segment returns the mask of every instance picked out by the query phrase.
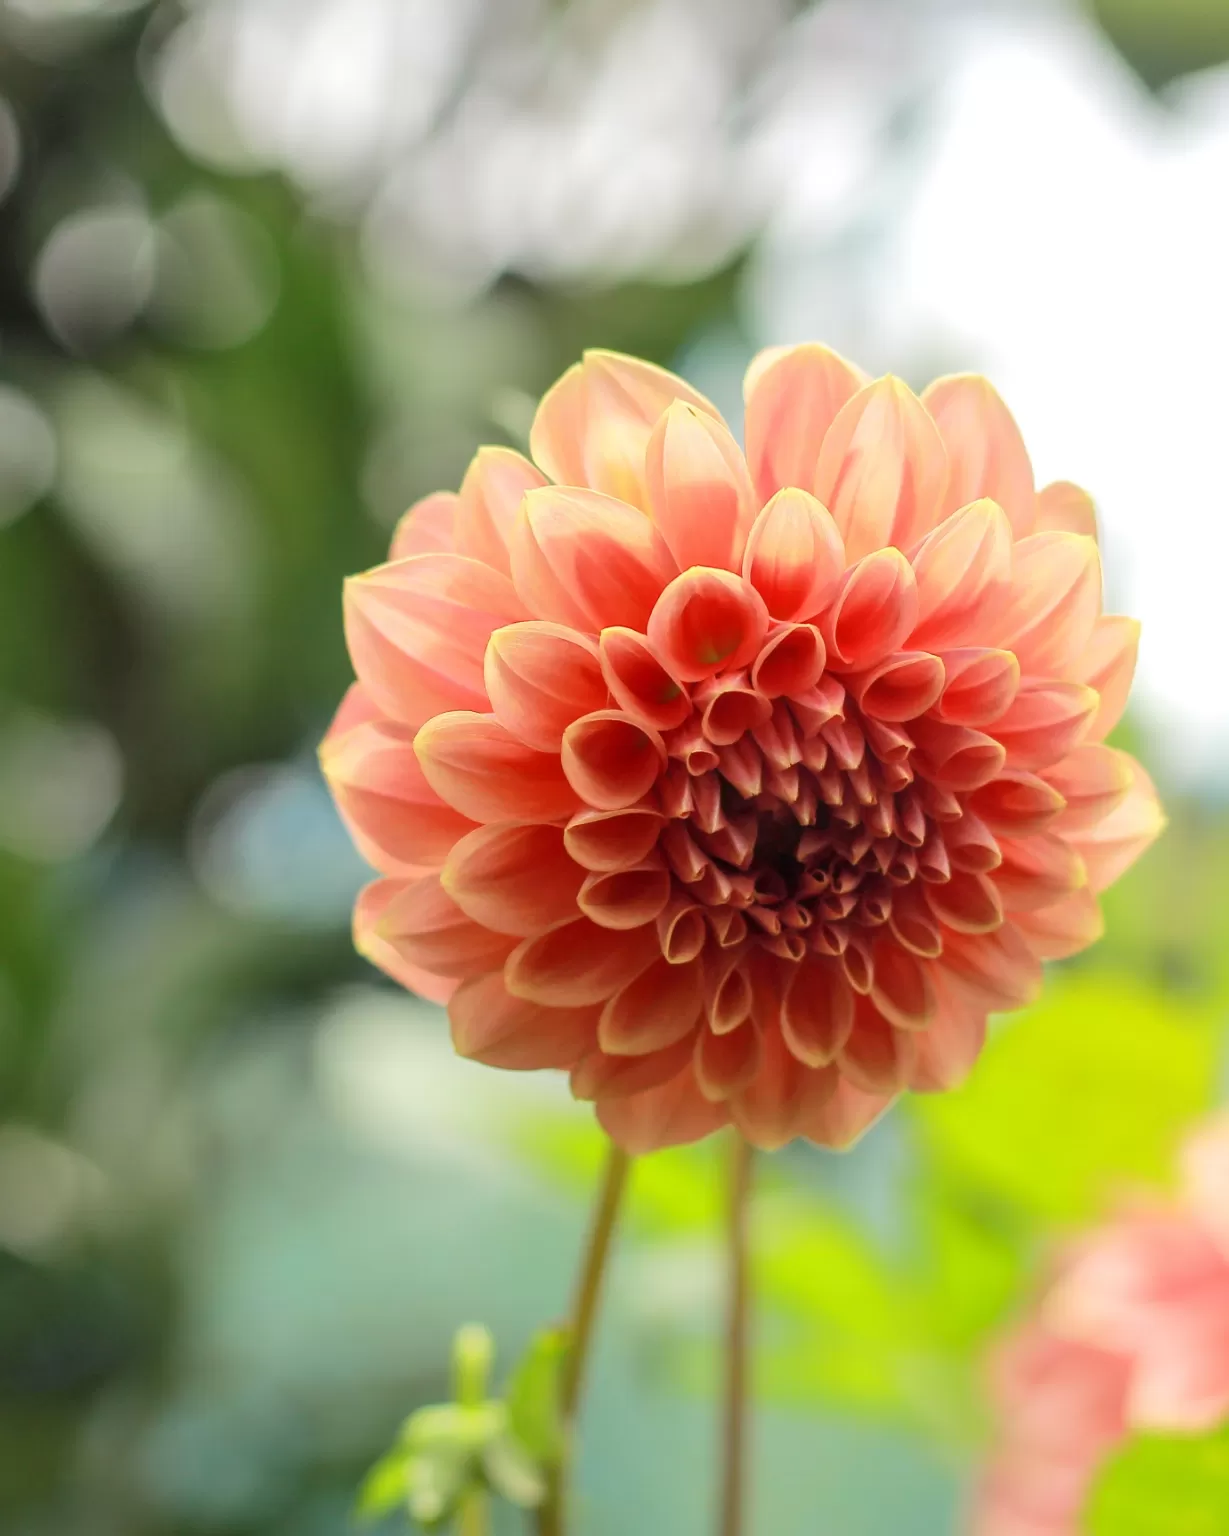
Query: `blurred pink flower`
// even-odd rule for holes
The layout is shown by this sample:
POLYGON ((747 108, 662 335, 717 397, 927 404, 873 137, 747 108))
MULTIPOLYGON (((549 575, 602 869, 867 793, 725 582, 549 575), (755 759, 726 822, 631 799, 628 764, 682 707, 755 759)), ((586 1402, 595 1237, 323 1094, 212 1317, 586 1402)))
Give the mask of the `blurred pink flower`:
POLYGON ((845 1146, 905 1088, 942 1089, 960 1082, 982 1048, 987 1012, 1021 1006, 1038 988, 1043 960, 1075 953, 1100 935, 1099 893, 1151 842, 1163 821, 1150 780, 1128 755, 1101 744, 1126 704, 1139 634, 1132 619, 1103 615, 1094 512, 1084 492, 1063 483, 1038 491, 1016 424, 991 386, 973 375, 940 379, 919 398, 897 378, 872 380, 823 346, 806 345, 761 353, 746 378, 746 455, 712 405, 677 377, 635 359, 591 351, 544 396, 531 431, 532 462, 505 448, 481 448, 457 493, 433 494, 406 515, 387 563, 347 583, 345 631, 358 677, 322 747, 323 768, 359 847, 384 877, 362 893, 355 920, 358 947, 404 985, 447 1004, 459 1052, 502 1068, 563 1068, 613 1137, 632 1151, 693 1140, 729 1122, 762 1148, 799 1136, 845 1146))
POLYGON ((1065 1252, 1034 1314, 1003 1346, 996 1360, 993 1387, 1000 1418, 1000 1439, 979 1495, 972 1527, 975 1536, 1079 1536, 1088 1497, 1105 1458, 1134 1431, 1205 1432, 1229 1419, 1229 1115, 1192 1137, 1183 1154, 1181 1196, 1174 1204, 1130 1210, 1065 1252))

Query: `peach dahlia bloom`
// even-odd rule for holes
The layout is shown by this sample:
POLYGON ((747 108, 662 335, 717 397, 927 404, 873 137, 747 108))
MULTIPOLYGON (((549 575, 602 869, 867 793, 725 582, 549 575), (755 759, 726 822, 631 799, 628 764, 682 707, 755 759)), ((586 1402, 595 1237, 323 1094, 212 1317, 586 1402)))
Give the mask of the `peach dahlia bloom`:
POLYGON ((1189 1141, 1182 1160, 1183 1188, 1178 1202, 1129 1210, 1063 1254, 1035 1313, 998 1352, 993 1386, 1000 1419, 1000 1440, 980 1492, 972 1527, 975 1536, 1079 1536, 1091 1490, 1105 1461, 1134 1432, 1201 1433, 1229 1421, 1229 1120, 1226 1115, 1189 1141))
POLYGON ((1152 784, 1131 757, 1102 744, 1126 703, 1138 638, 1134 620, 1101 614, 1101 575, 1090 500, 1068 483, 1037 491, 1020 433, 996 392, 977 376, 944 377, 918 397, 893 376, 873 381, 828 349, 807 345, 761 353, 746 378, 746 455, 712 405, 676 376, 632 358, 591 351, 544 396, 530 434, 531 461, 505 448, 480 448, 459 490, 420 501, 397 528, 389 561, 346 584, 346 634, 357 677, 322 747, 323 768, 358 846, 383 876, 361 894, 354 922, 359 949, 408 988, 448 1005, 457 1050, 494 1066, 564 1069, 612 1136, 633 1151, 696 1139, 731 1121, 758 1147, 798 1137, 845 1146, 903 1089, 942 1089, 960 1082, 980 1052, 988 1012, 1018 1007, 1034 996, 1044 959, 1073 954, 1100 934, 1097 896, 1154 837, 1161 820, 1152 784))

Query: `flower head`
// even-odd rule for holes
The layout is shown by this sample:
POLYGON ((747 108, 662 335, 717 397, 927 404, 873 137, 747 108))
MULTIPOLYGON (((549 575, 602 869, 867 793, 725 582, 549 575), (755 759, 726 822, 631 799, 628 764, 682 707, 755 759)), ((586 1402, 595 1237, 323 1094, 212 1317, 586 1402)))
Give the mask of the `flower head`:
POLYGON ((358 846, 383 875, 359 897, 358 947, 404 985, 448 1004, 457 1050, 495 1066, 564 1069, 611 1134, 632 1151, 696 1139, 730 1121, 763 1148, 797 1137, 845 1146, 904 1088, 943 1089, 960 1081, 979 1054, 988 1012, 1020 1006, 1035 993, 1044 959, 1071 954, 1099 936, 1097 896, 1155 836, 1162 821, 1150 780, 1130 757, 1101 743, 1122 712, 1134 666, 1137 624, 1103 613, 1092 504, 1074 485, 1035 486, 1015 422, 988 383, 971 375, 938 380, 920 399, 895 377, 871 381, 834 353, 813 344, 761 353, 746 379, 746 455, 710 403, 676 377, 635 359, 590 352, 544 396, 531 432, 532 462, 505 448, 480 449, 457 492, 428 496, 398 527, 390 561, 346 584, 346 632, 357 677, 322 748, 323 767, 358 846))
POLYGON ((1103 1463, 1133 1431, 1199 1433, 1229 1421, 1229 1117, 1222 1117, 1191 1139, 1184 1152, 1182 1196, 1173 1204, 1134 1208, 1085 1237, 1062 1256, 1034 1314, 998 1352, 994 1384, 1000 1420, 1000 1442, 983 1484, 973 1523, 975 1536, 1080 1536, 1088 1497, 1103 1463))

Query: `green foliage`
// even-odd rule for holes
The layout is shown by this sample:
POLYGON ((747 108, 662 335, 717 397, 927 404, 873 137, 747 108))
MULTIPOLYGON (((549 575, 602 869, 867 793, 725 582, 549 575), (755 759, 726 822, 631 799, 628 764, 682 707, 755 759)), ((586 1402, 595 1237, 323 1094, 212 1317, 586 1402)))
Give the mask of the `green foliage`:
POLYGON ((1132 1440, 1104 1469, 1093 1491, 1086 1518, 1089 1536, 1222 1536, 1229 1527, 1229 1425, 1203 1436, 1141 1436, 1132 1440))
POLYGON ((563 1452, 564 1428, 561 1411, 561 1387, 562 1373, 570 1351, 570 1338, 567 1329, 547 1328, 536 1333, 508 1381, 505 1393, 509 1433, 539 1465, 550 1466, 556 1464, 563 1452))

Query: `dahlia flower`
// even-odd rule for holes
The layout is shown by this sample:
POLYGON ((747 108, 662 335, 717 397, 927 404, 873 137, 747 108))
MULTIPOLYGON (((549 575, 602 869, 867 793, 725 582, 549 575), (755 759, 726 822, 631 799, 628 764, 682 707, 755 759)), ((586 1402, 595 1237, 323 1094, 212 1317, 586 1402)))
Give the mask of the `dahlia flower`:
POLYGON ((1079 1536, 1092 1487, 1105 1460, 1134 1432, 1201 1433, 1229 1421, 1229 1120, 1227 1115, 1189 1141, 1182 1160, 1183 1186, 1178 1201, 1131 1209, 1073 1246, 1060 1260, 1035 1313, 1003 1347, 996 1361, 994 1390, 1000 1417, 1000 1440, 980 1494, 973 1524, 974 1536, 1079 1536))
POLYGON ((1098 894, 1153 840, 1161 821, 1153 788, 1137 762, 1102 743, 1123 710, 1136 658, 1137 623, 1101 613, 1101 574, 1090 499, 1066 482, 1038 491, 1016 424, 988 382, 969 375, 939 379, 920 398, 894 376, 872 381, 830 350, 807 344, 760 354, 746 378, 746 454, 708 400, 670 373, 631 358, 591 351, 544 395, 531 431, 531 461, 506 448, 480 448, 457 493, 432 494, 405 515, 386 563, 346 583, 344 624, 357 677, 322 747, 323 768, 358 846, 382 876, 360 895, 354 923, 358 948, 406 987, 448 1005, 456 1049, 497 1067, 564 1069, 614 1139, 632 1152, 696 1139, 732 1121, 753 1145, 772 1148, 795 1136, 845 1146, 903 1090, 951 1088, 978 1056, 989 1011, 1016 1008, 1034 996, 1044 959, 1069 955, 1099 936, 1098 894))

